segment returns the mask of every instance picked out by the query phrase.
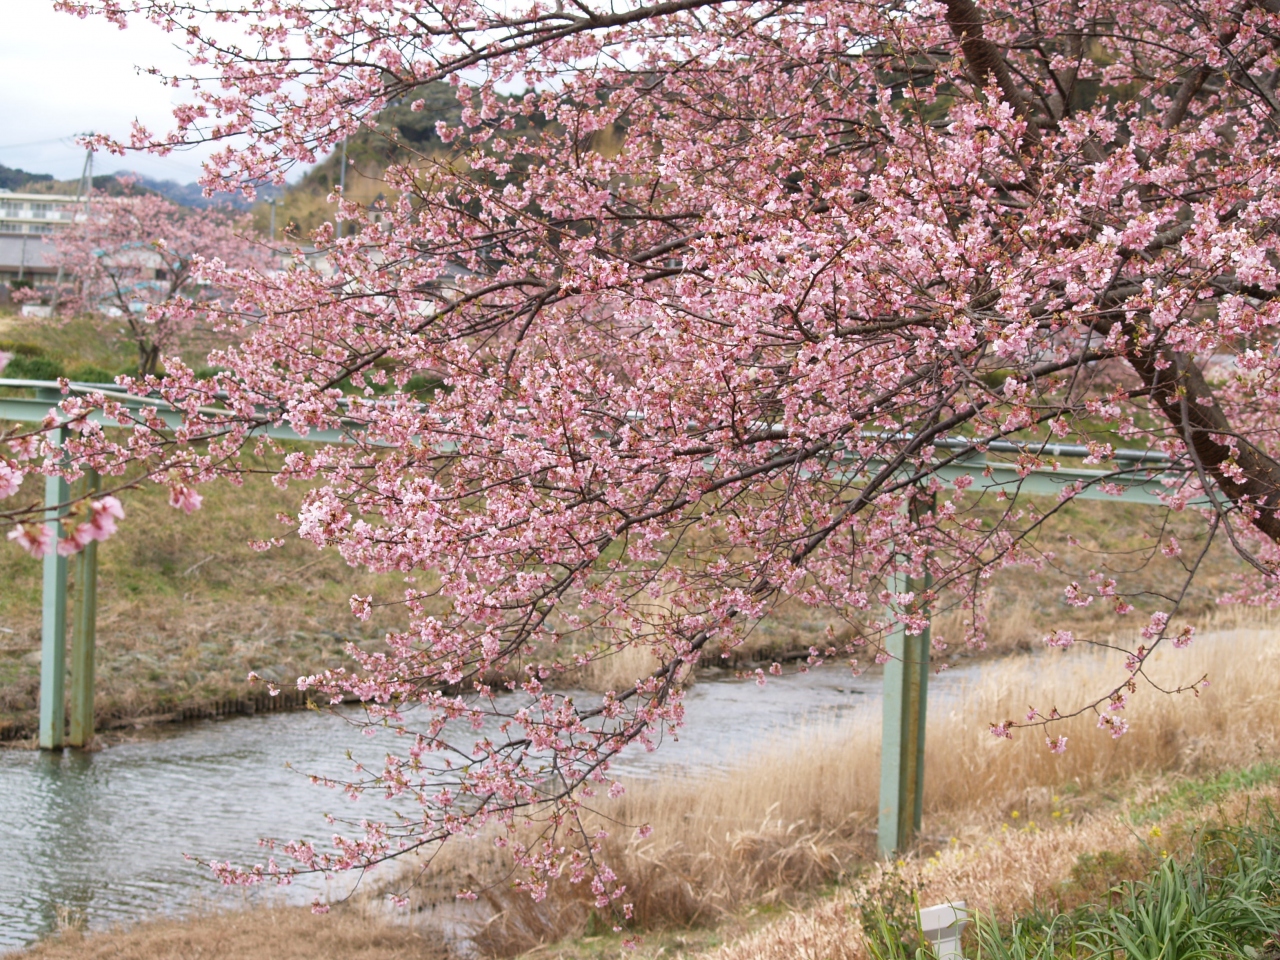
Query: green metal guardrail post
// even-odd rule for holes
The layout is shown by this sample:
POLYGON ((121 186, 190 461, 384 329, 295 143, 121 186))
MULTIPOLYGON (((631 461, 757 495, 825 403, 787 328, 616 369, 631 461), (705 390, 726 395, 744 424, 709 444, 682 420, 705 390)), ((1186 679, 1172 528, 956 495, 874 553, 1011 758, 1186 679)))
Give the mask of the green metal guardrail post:
MULTIPOLYGON (((877 847, 882 856, 905 849, 921 827, 930 635, 928 627, 917 636, 909 636, 901 622, 895 624, 886 640, 886 652, 892 657, 885 665, 883 687, 883 720, 881 770, 877 847)), ((886 588, 895 595, 919 586, 929 590, 932 578, 927 575, 921 583, 899 574, 894 574, 886 588)), ((889 616, 897 616, 897 604, 891 602, 889 616)))
MULTIPOLYGON (((94 737, 94 706, 97 581, 97 541, 89 541, 80 553, 79 572, 71 655, 71 703, 69 744, 74 747, 87 747, 94 737)), ((86 472, 84 493, 87 497, 101 489, 101 478, 97 472, 91 469, 86 472)))
MULTIPOLYGON (((43 559, 43 601, 39 733, 39 747, 46 749, 60 749, 64 745, 66 721, 65 686, 67 571, 67 558, 58 553, 56 546, 63 533, 60 521, 62 509, 69 499, 69 488, 65 479, 55 476, 46 477, 45 492, 45 520, 49 525, 52 538, 49 551, 43 559)), ((67 429, 60 425, 50 432, 50 440, 59 447, 66 441, 67 429)), ((40 399, 57 403, 62 397, 53 391, 40 390, 40 399)))

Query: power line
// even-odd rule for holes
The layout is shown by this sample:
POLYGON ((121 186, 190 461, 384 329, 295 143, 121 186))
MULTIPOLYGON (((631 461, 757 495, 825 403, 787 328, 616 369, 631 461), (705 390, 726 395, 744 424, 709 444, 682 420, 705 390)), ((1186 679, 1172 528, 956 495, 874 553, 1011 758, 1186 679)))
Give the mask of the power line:
POLYGON ((66 136, 44 140, 21 143, 0 145, 0 149, 14 149, 60 143, 67 145, 71 145, 78 134, 74 134, 66 136))

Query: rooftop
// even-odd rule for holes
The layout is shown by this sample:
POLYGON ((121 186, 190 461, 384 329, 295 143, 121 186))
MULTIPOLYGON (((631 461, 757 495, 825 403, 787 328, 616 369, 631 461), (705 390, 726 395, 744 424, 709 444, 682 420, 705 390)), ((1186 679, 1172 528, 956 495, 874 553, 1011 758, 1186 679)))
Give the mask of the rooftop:
POLYGON ((34 193, 16 192, 0 189, 0 197, 9 202, 16 200, 20 201, 66 203, 83 203, 85 198, 79 195, 40 193, 34 193))
POLYGON ((28 270, 54 270, 50 255, 52 251, 49 245, 44 243, 42 237, 35 235, 26 236, 0 235, 0 271, 12 271, 23 267, 28 270))

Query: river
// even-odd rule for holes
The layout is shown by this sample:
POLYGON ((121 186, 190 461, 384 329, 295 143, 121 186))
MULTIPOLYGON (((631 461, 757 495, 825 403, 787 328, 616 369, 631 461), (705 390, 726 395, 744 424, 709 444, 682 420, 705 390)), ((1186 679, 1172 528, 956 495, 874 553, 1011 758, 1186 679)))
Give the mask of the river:
MULTIPOLYGON (((184 854, 244 863, 261 862, 260 837, 326 839, 332 831, 323 814, 377 817, 388 809, 367 796, 354 806, 341 793, 312 785, 305 774, 341 776, 351 771, 346 750, 380 770, 383 747, 331 714, 301 711, 174 726, 90 753, 0 750, 0 951, 31 943, 55 929, 59 917, 97 929, 161 914, 238 902, 246 893, 222 889, 203 868, 184 859, 184 854)), ((752 752, 810 725, 848 725, 851 735, 879 737, 879 677, 852 678, 846 669, 832 666, 771 679, 762 689, 750 681, 701 681, 686 696, 686 724, 677 742, 665 742, 652 754, 637 750, 614 765, 623 778, 668 777, 721 770, 749 761, 752 752)), ((932 678, 931 707, 942 705, 976 669, 968 666, 932 678)), ((322 888, 302 882, 286 891, 291 902, 309 902, 322 888)))

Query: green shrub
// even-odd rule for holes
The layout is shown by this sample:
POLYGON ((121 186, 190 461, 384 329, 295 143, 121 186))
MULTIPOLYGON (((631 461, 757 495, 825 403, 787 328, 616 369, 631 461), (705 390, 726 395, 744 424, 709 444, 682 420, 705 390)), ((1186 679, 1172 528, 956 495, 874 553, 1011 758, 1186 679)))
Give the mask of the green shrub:
POLYGON ((414 374, 406 383, 404 389, 405 393, 420 395, 433 396, 438 392, 445 389, 443 381, 438 377, 421 374, 414 374))
POLYGON ((61 359, 45 356, 28 356, 17 353, 0 372, 6 379, 54 380, 65 375, 65 368, 61 359))
POLYGON ((32 343, 7 340, 0 340, 0 352, 10 353, 18 356, 35 357, 44 355, 44 350, 39 346, 32 343))
POLYGON ((68 371, 67 375, 70 380, 84 383, 107 384, 113 384, 116 374, 93 364, 79 364, 68 371))

